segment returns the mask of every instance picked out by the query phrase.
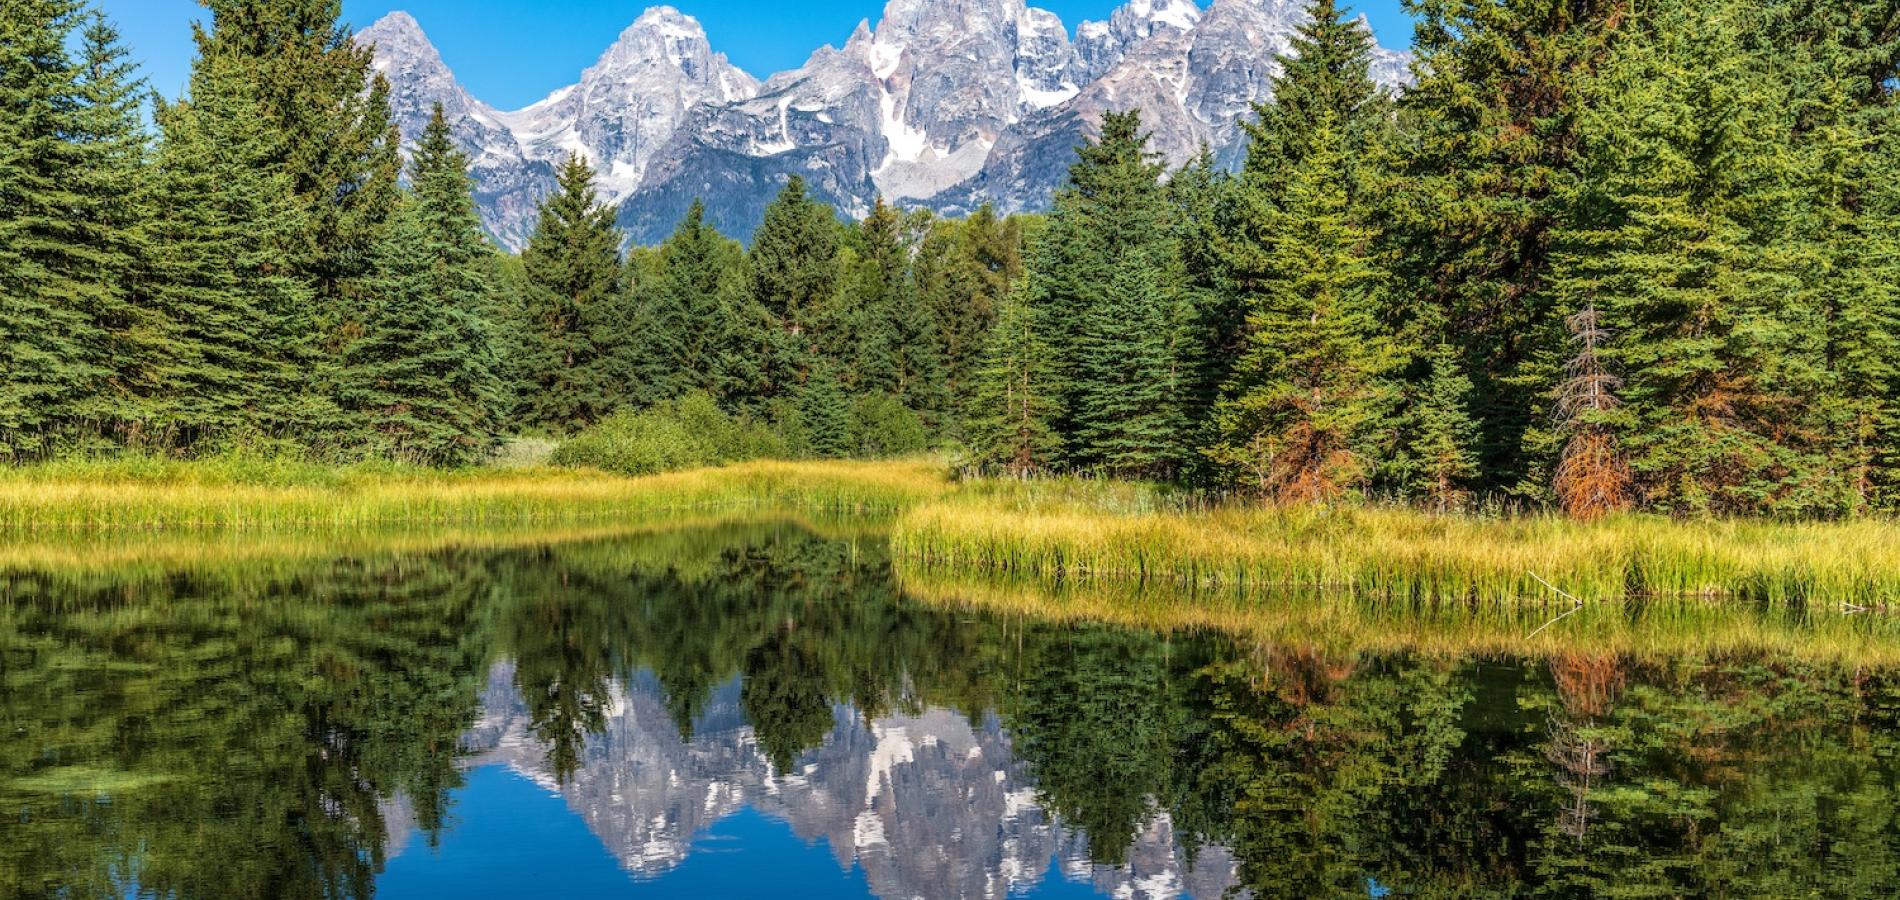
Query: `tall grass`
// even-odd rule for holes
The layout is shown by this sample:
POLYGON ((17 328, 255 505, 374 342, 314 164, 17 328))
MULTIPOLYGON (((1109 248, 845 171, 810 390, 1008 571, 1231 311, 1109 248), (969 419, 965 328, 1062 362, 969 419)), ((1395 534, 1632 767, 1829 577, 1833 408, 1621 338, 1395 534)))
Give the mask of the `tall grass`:
POLYGON ((629 479, 592 471, 540 468, 486 469, 446 472, 387 466, 328 467, 281 461, 194 463, 133 459, 108 462, 66 463, 0 471, 0 531, 27 532, 181 528, 216 528, 252 531, 321 528, 361 528, 388 525, 472 525, 502 523, 576 523, 684 509, 755 507, 890 512, 922 502, 948 489, 939 464, 927 461, 892 463, 812 462, 760 462, 629 479))
POLYGON ((1194 496, 1143 485, 1077 480, 948 482, 940 461, 858 462, 754 462, 636 478, 535 466, 442 472, 388 465, 329 467, 267 457, 235 456, 197 464, 142 458, 0 469, 0 533, 33 533, 189 527, 251 531, 601 522, 674 510, 761 509, 895 513, 893 549, 912 569, 984 573, 1051 582, 1124 582, 1280 596, 1302 592, 1396 601, 1546 602, 1559 599, 1558 592, 1586 601, 1644 598, 1716 599, 1780 606, 1886 609, 1900 606, 1900 527, 1885 520, 1806 524, 1753 521, 1682 522, 1630 515, 1585 524, 1547 516, 1505 517, 1442 516, 1388 507, 1280 508, 1204 503, 1194 496))
POLYGON ((1502 518, 1433 515, 1402 508, 1270 508, 1234 505, 1199 507, 1189 499, 1137 486, 1060 481, 981 485, 912 509, 896 525, 895 551, 919 565, 955 571, 979 570, 1053 580, 1115 580, 1265 592, 1318 591, 1391 600, 1552 600, 1556 589, 1586 601, 1641 597, 1724 599, 1787 605, 1817 603, 1884 608, 1900 602, 1900 527, 1883 520, 1807 524, 1754 521, 1679 522, 1657 517, 1624 516, 1586 524, 1549 516, 1502 518))

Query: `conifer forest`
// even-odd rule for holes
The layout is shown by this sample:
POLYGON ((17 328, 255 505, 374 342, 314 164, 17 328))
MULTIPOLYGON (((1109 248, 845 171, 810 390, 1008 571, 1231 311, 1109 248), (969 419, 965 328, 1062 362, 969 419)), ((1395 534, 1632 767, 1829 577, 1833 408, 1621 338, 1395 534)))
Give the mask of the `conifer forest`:
POLYGON ((585 463, 590 440, 634 469, 667 468, 667 448, 626 449, 716 418, 735 435, 733 455, 822 459, 945 451, 967 471, 1016 476, 1065 473, 1156 481, 1280 504, 1376 499, 1439 509, 1556 509, 1584 519, 1630 509, 1690 517, 1850 518, 1892 510, 1900 491, 1900 2, 1864 0, 1407 0, 1417 24, 1413 85, 1394 94, 1373 84, 1367 26, 1334 0, 1316 0, 1267 102, 1253 110, 1244 165, 1227 172, 1209 155, 1171 171, 1147 147, 1139 108, 1107 115, 1046 213, 948 218, 885 203, 849 222, 792 179, 771 203, 749 247, 721 235, 697 205, 659 247, 631 247, 596 194, 589 159, 570 158, 524 252, 506 255, 483 234, 463 156, 441 118, 405 148, 367 49, 339 24, 340 0, 208 0, 184 96, 155 96, 109 21, 83 0, 7 0, 0 8, 0 457, 13 464, 127 452, 190 459, 244 445, 335 463, 376 458, 444 468, 478 463, 523 434, 551 439, 585 463))

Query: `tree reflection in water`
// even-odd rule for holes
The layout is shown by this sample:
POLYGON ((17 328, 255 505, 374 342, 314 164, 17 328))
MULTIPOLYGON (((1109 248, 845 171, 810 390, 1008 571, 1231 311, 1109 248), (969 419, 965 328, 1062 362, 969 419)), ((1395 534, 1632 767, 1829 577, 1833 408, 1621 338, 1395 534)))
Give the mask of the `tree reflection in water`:
MULTIPOLYGON (((506 673, 538 766, 558 787, 609 767, 626 710, 652 700, 678 753, 697 752, 700 775, 785 789, 783 814, 845 841, 930 842, 972 854, 964 868, 995 875, 1005 850, 965 835, 1024 826, 967 821, 980 809, 1066 835, 1091 871, 1141 870, 1156 842, 1184 858, 1230 855, 1237 883, 1259 896, 1365 896, 1369 886, 1422 896, 1874 896, 1900 879, 1895 780, 1900 699, 1893 673, 1750 654, 1647 659, 1582 648, 1540 659, 1417 652, 1328 652, 1308 646, 984 614, 906 598, 876 532, 762 520, 546 544, 468 541, 261 559, 212 553, 98 568, 68 562, 9 570, 0 586, 0 895, 271 897, 369 897, 404 815, 430 840, 440 839, 472 755, 497 752, 470 735, 495 710, 490 671, 506 673), (736 735, 749 742, 716 759, 703 748, 736 735)), ((954 875, 870 871, 874 889, 961 892, 954 875)), ((1225 888, 1212 876, 1185 887, 1225 888)))

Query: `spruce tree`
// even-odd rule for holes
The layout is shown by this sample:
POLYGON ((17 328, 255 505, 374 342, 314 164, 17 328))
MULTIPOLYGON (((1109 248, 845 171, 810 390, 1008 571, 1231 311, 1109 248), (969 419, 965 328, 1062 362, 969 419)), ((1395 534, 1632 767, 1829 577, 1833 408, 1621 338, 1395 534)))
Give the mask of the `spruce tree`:
POLYGON ((1409 492, 1442 512, 1462 507, 1471 497, 1470 486, 1479 474, 1475 452, 1476 426, 1468 411, 1472 393, 1471 381, 1465 375, 1456 347, 1440 342, 1425 356, 1430 371, 1410 396, 1406 458, 1409 492))
POLYGON ((1397 101, 1404 126, 1390 228, 1396 247, 1393 309, 1427 311, 1455 338, 1476 389, 1482 492, 1518 487, 1541 463, 1525 433, 1549 418, 1539 368, 1562 355, 1561 312, 1547 289, 1554 231, 1568 204, 1562 187, 1578 176, 1576 119, 1585 101, 1576 86, 1603 61, 1631 7, 1622 0, 1521 3, 1419 0, 1411 7, 1417 22, 1414 45, 1416 81, 1397 101))
POLYGON ((157 350, 150 340, 151 322, 137 301, 136 288, 152 249, 149 239, 152 195, 150 182, 151 144, 141 109, 146 88, 121 41, 118 30, 102 15, 94 12, 81 34, 73 139, 82 156, 67 178, 79 203, 70 214, 80 225, 74 248, 92 272, 87 279, 98 291, 87 312, 102 340, 91 345, 89 367, 106 374, 104 381, 87 390, 87 402, 75 412, 89 427, 117 440, 140 441, 157 350))
POLYGON ((282 137, 267 126, 247 70, 222 57, 201 57, 194 65, 188 99, 160 110, 161 146, 157 157, 152 272, 143 302, 150 309, 161 350, 154 374, 154 426, 181 448, 207 448, 255 434, 297 439, 336 417, 306 390, 304 375, 313 364, 312 289, 295 272, 290 248, 301 226, 301 207, 290 190, 290 177, 266 164, 282 137))
POLYGON ((850 347, 856 358, 854 386, 859 393, 882 393, 902 401, 909 409, 934 416, 942 411, 946 392, 939 331, 931 310, 923 301, 911 276, 912 247, 901 214, 878 197, 871 214, 858 226, 859 251, 844 300, 847 320, 853 325, 850 347))
POLYGON ((730 410, 747 406, 760 394, 760 362, 769 347, 770 330, 762 310, 754 303, 746 285, 743 252, 739 245, 719 234, 705 218, 704 204, 696 200, 679 226, 659 250, 659 273, 642 293, 643 305, 640 311, 638 392, 643 403, 665 402, 696 392, 705 392, 730 410))
POLYGON ((974 375, 969 426, 969 447, 973 463, 982 469, 1003 471, 1016 476, 1051 470, 1062 462, 1062 440, 1055 427, 1061 415, 1056 387, 1056 363, 1049 343, 1041 337, 1039 320, 1019 290, 1003 296, 980 366, 974 375))
POLYGON ((961 414, 970 410, 977 370, 983 363, 986 339, 1003 301, 1023 274, 1022 232, 1019 218, 999 219, 987 203, 963 220, 935 218, 920 241, 913 264, 915 291, 938 330, 937 346, 941 348, 946 408, 959 412, 944 421, 946 433, 961 437, 961 414))
POLYGON ((1255 104, 1256 119, 1242 122, 1249 139, 1243 178, 1271 197, 1285 191, 1292 176, 1310 154, 1327 150, 1314 145, 1322 121, 1328 125, 1330 140, 1343 140, 1358 152, 1371 142, 1383 113, 1382 95, 1370 76, 1369 67, 1374 41, 1363 20, 1348 16, 1335 0, 1313 0, 1306 7, 1307 18, 1292 38, 1290 52, 1280 56, 1281 71, 1273 78, 1270 102, 1255 104))
POLYGON ((1170 228, 1161 167, 1150 155, 1137 112, 1105 115, 1101 140, 1082 147, 1034 253, 1027 295, 1059 366, 1055 387, 1064 418, 1058 423, 1071 464, 1083 467, 1105 466, 1124 474, 1152 476, 1171 475, 1184 455, 1180 352, 1187 322, 1178 248, 1170 228))
MULTIPOLYGON (((1246 305, 1242 293, 1235 289, 1227 260, 1237 233, 1234 206, 1237 181, 1217 168, 1212 152, 1205 145, 1200 153, 1169 180, 1168 188, 1181 255, 1190 319, 1180 365, 1184 376, 1183 394, 1189 439, 1195 448, 1205 448, 1219 441, 1214 421, 1221 393, 1231 379, 1232 367, 1244 351, 1246 332, 1246 305)), ((1204 460, 1195 459, 1192 464, 1202 469, 1204 460)))
POLYGON ((1259 108, 1260 121, 1250 127, 1249 161, 1233 194, 1239 239, 1222 244, 1226 267, 1223 287, 1236 291, 1246 317, 1239 359, 1230 367, 1213 425, 1221 440, 1208 453, 1239 485, 1282 501, 1312 502, 1363 489, 1389 457, 1399 351, 1380 316, 1390 288, 1361 174, 1368 148, 1385 114, 1368 72, 1371 38, 1362 22, 1345 20, 1332 0, 1316 0, 1295 44, 1299 57, 1284 61, 1272 102, 1259 108))
POLYGON ((458 465, 476 461, 496 443, 493 408, 498 392, 486 330, 475 314, 482 287, 473 268, 456 269, 449 259, 454 255, 417 199, 398 212, 378 251, 371 288, 375 297, 361 324, 361 335, 346 348, 347 377, 342 395, 346 408, 357 417, 355 433, 372 436, 368 450, 397 459, 432 465, 458 465))
POLYGON ((204 0, 211 12, 211 28, 197 33, 200 56, 220 59, 243 70, 256 96, 263 125, 283 137, 264 163, 289 178, 305 224, 294 245, 300 273, 310 280, 326 307, 323 318, 331 324, 346 316, 353 281, 367 276, 381 230, 397 203, 401 144, 389 109, 387 84, 374 70, 372 48, 356 45, 347 27, 340 24, 341 0, 204 0))
POLYGON ((103 373, 86 366, 86 347, 101 340, 77 298, 87 289, 68 257, 76 226, 65 212, 78 201, 63 177, 78 163, 79 150, 65 135, 73 123, 68 112, 75 90, 75 69, 65 45, 81 14, 78 0, 35 0, 8 4, 0 13, 0 220, 0 379, 0 453, 12 459, 41 455, 49 450, 66 411, 103 373))
POLYGON ((125 431, 138 413, 120 369, 135 379, 140 359, 130 287, 138 262, 144 219, 146 145, 133 97, 140 88, 111 27, 74 0, 31 0, 0 9, 0 457, 34 457, 51 452, 61 440, 125 431), (75 32, 80 35, 77 60, 67 50, 75 32))
POLYGON ((809 197, 803 179, 794 175, 766 210, 748 253, 747 272, 753 297, 779 325, 766 382, 774 395, 789 395, 808 377, 824 336, 822 324, 839 287, 839 227, 832 208, 809 197))
POLYGON ((585 159, 576 154, 562 167, 556 192, 542 203, 538 225, 522 255, 527 284, 525 325, 533 330, 526 340, 524 364, 526 382, 520 419, 527 426, 565 432, 590 424, 614 409, 630 389, 632 345, 626 329, 632 320, 621 286, 620 238, 612 210, 599 203, 593 183, 595 173, 585 159))
POLYGON ((841 458, 851 453, 851 409, 849 399, 832 363, 822 361, 817 363, 809 379, 801 386, 797 395, 799 418, 804 428, 808 451, 818 458, 841 458))
POLYGON ((1354 220, 1345 184, 1337 175, 1345 163, 1345 145, 1329 113, 1322 112, 1313 126, 1309 152, 1291 174, 1285 192, 1271 207, 1277 222, 1248 295, 1248 346, 1234 372, 1217 420, 1224 440, 1209 452, 1244 487, 1283 502, 1325 501, 1364 487, 1388 450, 1389 420, 1396 394, 1390 377, 1396 364, 1396 349, 1375 315, 1386 275, 1370 254, 1371 232, 1354 220))
POLYGON ((439 104, 413 155, 410 179, 413 193, 377 250, 369 302, 358 336, 347 349, 344 400, 357 419, 352 432, 368 437, 372 450, 427 464, 454 465, 475 461, 495 445, 503 395, 486 312, 491 306, 486 245, 471 191, 466 157, 456 149, 439 104))
POLYGON ((1625 381, 1615 436, 1627 451, 1637 490, 1648 504, 1679 513, 1803 511, 1816 499, 1809 487, 1826 453, 1813 415, 1823 380, 1824 322, 1799 291, 1793 265, 1798 244, 1789 238, 1790 194, 1771 187, 1785 177, 1787 131, 1775 115, 1777 86, 1739 50, 1738 17, 1721 5, 1680 3, 1655 11, 1617 50, 1611 62, 1585 87, 1592 102, 1581 124, 1590 157, 1574 222, 1562 232, 1556 293, 1575 309, 1595 305, 1611 338, 1605 352, 1625 381))

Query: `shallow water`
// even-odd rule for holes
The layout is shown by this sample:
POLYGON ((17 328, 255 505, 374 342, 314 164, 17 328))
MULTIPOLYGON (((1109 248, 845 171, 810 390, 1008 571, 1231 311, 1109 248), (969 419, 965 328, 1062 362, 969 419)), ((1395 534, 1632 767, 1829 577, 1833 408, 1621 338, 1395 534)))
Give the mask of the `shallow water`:
POLYGON ((1323 650, 1301 642, 1039 621, 907 596, 875 531, 766 520, 591 537, 370 541, 264 554, 238 540, 91 565, 80 551, 0 574, 0 897, 828 897, 1613 896, 1887 896, 1900 879, 1900 683, 1891 672, 1738 652, 1712 658, 1609 654, 1587 642, 1545 657, 1323 650))

